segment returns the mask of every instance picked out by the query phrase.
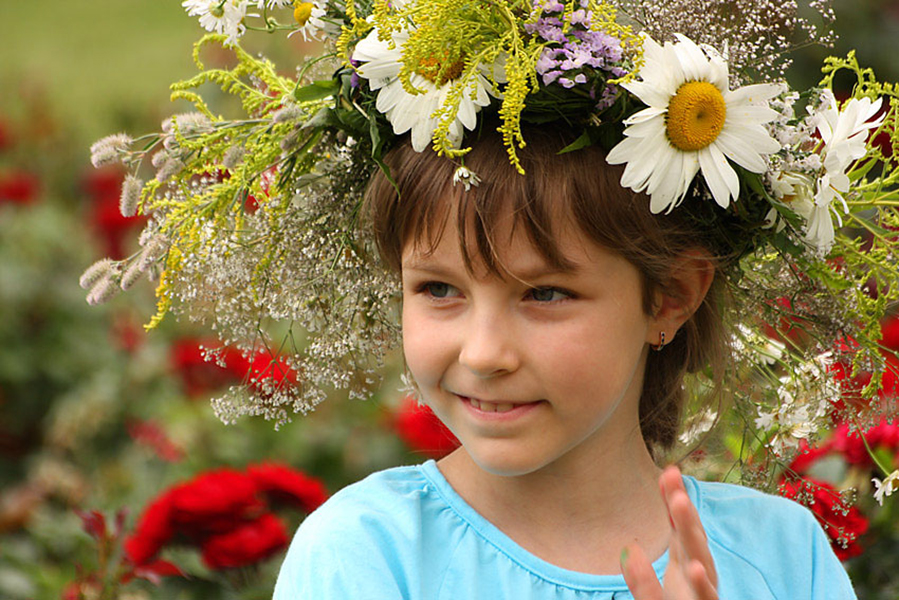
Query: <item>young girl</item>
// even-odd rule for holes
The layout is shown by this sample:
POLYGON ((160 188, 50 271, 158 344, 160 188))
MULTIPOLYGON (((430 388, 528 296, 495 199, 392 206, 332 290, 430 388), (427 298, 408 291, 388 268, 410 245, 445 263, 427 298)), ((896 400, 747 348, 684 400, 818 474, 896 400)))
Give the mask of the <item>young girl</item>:
POLYGON ((684 399, 683 376, 723 357, 721 282, 715 272, 725 263, 702 230, 677 214, 651 215, 648 198, 620 187, 621 170, 607 165, 604 152, 595 147, 559 155, 575 135, 556 126, 526 130, 528 145, 521 157, 526 176, 510 167, 500 137, 485 125, 465 163, 483 182, 467 191, 451 182, 455 165, 431 152, 415 152, 407 142, 387 156, 394 184, 377 174, 367 197, 382 256, 403 280, 403 351, 422 398, 459 439, 462 447, 440 461, 381 472, 343 490, 303 522, 286 558, 275 591, 275 600, 306 598, 510 599, 545 598, 797 599, 854 598, 848 579, 813 515, 796 503, 736 486, 701 482, 654 463, 654 451, 673 444, 684 399))
MULTIPOLYGON (((797 503, 731 485, 703 483, 660 464, 677 439, 691 372, 706 389, 731 391, 747 429, 748 454, 769 450, 784 461, 820 427, 871 415, 878 380, 846 399, 832 385, 835 360, 845 372, 882 371, 878 321, 898 299, 899 87, 879 83, 852 58, 829 60, 824 81, 802 99, 779 82, 736 86, 749 72, 784 72, 774 59, 793 26, 814 38, 811 24, 759 1, 721 12, 705 1, 507 0, 465 3, 454 0, 296 1, 294 31, 331 40, 333 54, 306 59, 295 80, 238 47, 234 69, 210 69, 173 89, 199 112, 175 117, 134 151, 128 136, 110 136, 92 149, 95 165, 119 159, 134 168, 123 188, 122 211, 152 213, 138 252, 125 261, 100 261, 81 279, 91 301, 102 301, 146 272, 160 272, 158 321, 172 306, 212 322, 224 340, 254 357, 259 345, 296 350, 253 372, 248 392, 219 398, 214 405, 227 422, 244 413, 285 421, 288 410, 307 411, 334 385, 362 395, 371 372, 367 357, 383 355, 396 328, 386 316, 396 280, 402 283, 402 337, 406 363, 422 398, 462 443, 442 461, 381 472, 341 491, 302 524, 283 563, 274 598, 419 599, 845 599, 855 595, 816 518, 797 503), (222 120, 190 89, 212 80, 241 99, 248 119, 222 120), (807 333, 772 341, 762 325, 792 318, 807 333), (838 105, 832 90, 835 74, 845 71, 858 81, 851 98, 838 105), (263 326, 271 317, 306 329, 273 341, 263 326), (149 162, 158 171, 145 186, 137 174, 149 162), (313 331, 307 349, 294 343, 313 331), (616 5, 634 9, 620 19, 616 5)), ((184 2, 218 41, 230 46, 250 28, 274 31, 286 0, 184 2)), ((885 470, 876 498, 899 491, 899 473, 885 470)))

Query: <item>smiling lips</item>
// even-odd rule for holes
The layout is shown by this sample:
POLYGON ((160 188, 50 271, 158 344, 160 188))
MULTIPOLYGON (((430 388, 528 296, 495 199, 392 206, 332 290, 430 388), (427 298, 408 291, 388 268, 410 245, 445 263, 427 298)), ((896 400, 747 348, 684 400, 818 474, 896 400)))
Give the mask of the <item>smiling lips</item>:
POLYGON ((507 413, 519 408, 526 407, 536 403, 523 403, 501 402, 496 402, 481 400, 465 396, 459 395, 461 399, 469 404, 473 408, 485 413, 507 413))

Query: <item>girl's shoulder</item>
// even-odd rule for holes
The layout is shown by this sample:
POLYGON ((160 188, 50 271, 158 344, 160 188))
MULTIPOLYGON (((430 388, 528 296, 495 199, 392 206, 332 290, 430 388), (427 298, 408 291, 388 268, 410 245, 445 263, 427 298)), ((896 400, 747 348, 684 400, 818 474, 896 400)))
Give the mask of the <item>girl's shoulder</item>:
POLYGON ((823 598, 848 599, 855 598, 845 571, 833 552, 827 535, 811 511, 792 500, 734 484, 703 482, 685 476, 684 481, 706 531, 722 584, 721 597, 741 597, 738 591, 748 585, 769 590, 773 598, 823 598))
POLYGON ((281 568, 275 591, 275 600, 313 597, 340 598, 368 597, 375 598, 409 597, 410 590, 419 588, 421 540, 430 537, 423 534, 441 522, 447 529, 447 519, 440 514, 444 509, 432 484, 424 472, 426 465, 394 468, 378 472, 342 489, 306 518, 297 530, 281 568))
POLYGON ((821 528, 813 514, 805 507, 790 499, 734 484, 700 481, 692 477, 684 476, 685 484, 709 536, 720 543, 745 543, 749 540, 762 539, 771 541, 816 535, 821 528))

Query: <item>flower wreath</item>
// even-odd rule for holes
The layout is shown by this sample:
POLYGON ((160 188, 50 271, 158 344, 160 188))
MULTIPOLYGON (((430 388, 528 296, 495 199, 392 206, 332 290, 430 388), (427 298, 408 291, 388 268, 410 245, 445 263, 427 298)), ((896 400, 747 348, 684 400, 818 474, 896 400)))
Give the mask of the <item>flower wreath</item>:
MULTIPOLYGON (((808 3, 825 19, 823 29, 795 16, 797 2, 764 0, 723 3, 710 0, 492 0, 485 2, 450 0, 184 0, 183 5, 209 32, 194 47, 199 76, 173 85, 173 99, 189 99, 197 110, 166 119, 160 132, 133 139, 121 133, 98 141, 91 150, 94 165, 121 161, 130 171, 122 188, 121 212, 150 216, 137 253, 121 261, 100 260, 81 277, 90 303, 103 302, 145 275, 157 281, 158 311, 149 328, 171 312, 212 324, 225 345, 254 356, 265 347, 273 361, 212 403, 225 422, 252 413, 280 423, 317 405, 331 388, 347 389, 351 397, 368 396, 386 352, 397 344, 396 281, 378 264, 369 233, 357 223, 364 187, 398 137, 409 134, 415 151, 432 150, 457 162, 455 182, 468 188, 479 183, 478 175, 465 167, 464 131, 476 128, 480 113, 495 112, 511 164, 521 170, 516 151, 525 144, 520 123, 565 121, 583 132, 565 151, 599 143, 608 149, 608 162, 625 165, 621 185, 647 194, 654 213, 686 210, 715 232, 737 258, 727 275, 743 321, 734 328, 732 388, 735 414, 745 422, 750 441, 781 459, 836 420, 861 428, 889 405, 879 400, 880 376, 888 362, 880 344, 880 322, 899 298, 899 184, 899 91, 859 66, 854 56, 826 59, 820 85, 798 93, 783 83, 787 48, 794 43, 831 40, 826 30, 833 18, 825 0, 808 3), (249 30, 286 31, 321 41, 322 53, 302 60, 293 77, 281 75, 272 63, 243 51, 238 40, 249 30), (239 99, 246 116, 229 120, 215 113, 196 90, 210 81, 239 99), (233 49, 236 66, 207 69, 199 58, 210 43, 233 49), (834 372, 873 375, 848 402, 834 372), (833 88, 835 76, 855 77, 850 97, 837 101, 833 88)), ((706 430, 716 415, 696 409, 685 435, 706 430)), ((880 483, 893 487, 899 473, 880 483)), ((210 361, 224 350, 208 349, 210 361)))

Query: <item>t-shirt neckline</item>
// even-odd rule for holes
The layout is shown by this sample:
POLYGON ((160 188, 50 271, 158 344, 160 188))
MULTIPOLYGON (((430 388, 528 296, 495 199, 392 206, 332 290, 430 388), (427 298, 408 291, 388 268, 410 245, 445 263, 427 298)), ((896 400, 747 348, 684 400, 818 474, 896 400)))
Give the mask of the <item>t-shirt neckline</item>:
MULTIPOLYGON (((489 543, 524 569, 536 576, 560 586, 587 591, 620 591, 627 590, 627 586, 622 575, 601 575, 585 573, 562 568, 546 561, 527 551, 476 511, 455 491, 440 471, 435 460, 429 460, 421 465, 421 471, 452 510, 467 524, 489 543)), ((653 567, 660 580, 669 561, 668 549, 653 563, 653 567)), ((688 494, 696 503, 695 489, 686 481, 688 494)))

